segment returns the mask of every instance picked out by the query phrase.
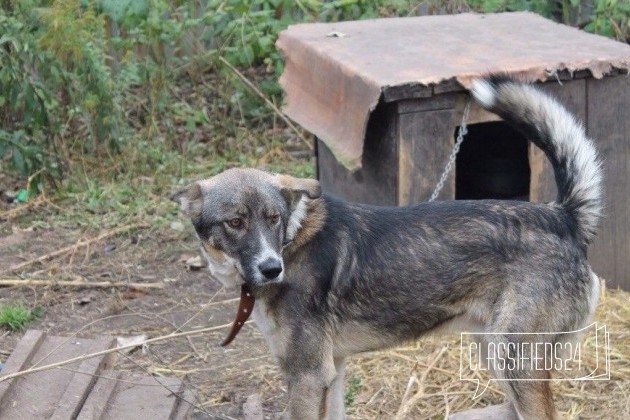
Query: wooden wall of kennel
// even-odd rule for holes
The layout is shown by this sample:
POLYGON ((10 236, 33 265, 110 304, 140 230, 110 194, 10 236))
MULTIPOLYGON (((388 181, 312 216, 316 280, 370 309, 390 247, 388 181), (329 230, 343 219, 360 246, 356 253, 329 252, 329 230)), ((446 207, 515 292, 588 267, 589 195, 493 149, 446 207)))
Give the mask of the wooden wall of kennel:
MULTIPOLYGON (((370 118, 366 134, 361 168, 352 173, 339 163, 322 140, 317 140, 317 173, 324 191, 354 201, 383 205, 403 205, 426 201, 435 187, 454 144, 454 135, 460 123, 467 95, 460 91, 418 95, 418 90, 399 90, 385 94, 370 118)), ((597 273, 606 279, 609 287, 621 287, 630 291, 630 77, 622 74, 597 80, 579 73, 569 80, 555 80, 542 84, 543 88, 557 98, 584 123, 590 137, 594 139, 604 160, 606 215, 595 243, 589 248, 589 258, 597 273)), ((553 201, 556 189, 551 166, 542 152, 530 143, 528 155, 530 171, 529 199, 534 202, 553 201)), ((474 104, 467 123, 472 124, 499 120, 494 116, 474 104)), ((455 199, 455 167, 438 198, 444 200, 455 199)))

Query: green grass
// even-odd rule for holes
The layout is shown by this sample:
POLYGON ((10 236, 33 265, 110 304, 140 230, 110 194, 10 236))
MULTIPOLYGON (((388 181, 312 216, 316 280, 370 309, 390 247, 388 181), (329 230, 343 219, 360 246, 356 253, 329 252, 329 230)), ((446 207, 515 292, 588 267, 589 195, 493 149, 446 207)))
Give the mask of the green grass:
POLYGON ((32 321, 43 314, 43 308, 39 307, 34 309, 30 309, 20 304, 15 304, 0 308, 0 327, 13 332, 25 330, 32 321))
POLYGON ((358 394, 362 387, 361 377, 357 375, 353 375, 349 380, 346 387, 346 391, 344 396, 345 406, 350 407, 354 402, 358 394))

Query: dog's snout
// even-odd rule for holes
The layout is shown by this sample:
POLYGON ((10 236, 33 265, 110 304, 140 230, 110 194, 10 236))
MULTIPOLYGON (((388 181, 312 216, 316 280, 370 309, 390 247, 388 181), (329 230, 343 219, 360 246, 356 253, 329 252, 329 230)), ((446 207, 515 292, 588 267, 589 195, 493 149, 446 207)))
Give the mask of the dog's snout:
POLYGON ((269 258, 259 264, 258 268, 263 275, 267 280, 272 280, 278 277, 282 271, 282 266, 281 261, 273 258, 269 258))

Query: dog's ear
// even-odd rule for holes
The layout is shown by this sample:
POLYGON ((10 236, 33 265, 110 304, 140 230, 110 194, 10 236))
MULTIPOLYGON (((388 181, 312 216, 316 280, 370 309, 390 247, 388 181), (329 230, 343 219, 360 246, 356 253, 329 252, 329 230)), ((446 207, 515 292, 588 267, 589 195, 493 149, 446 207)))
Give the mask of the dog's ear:
POLYGON ((319 183, 317 180, 308 178, 298 178, 286 175, 279 174, 275 176, 277 181, 281 188, 281 191, 289 192, 293 195, 298 197, 298 200, 304 194, 311 199, 315 199, 321 197, 321 188, 319 183))
POLYGON ((198 218, 201 212, 202 204, 202 193, 201 188, 197 182, 194 182, 171 195, 169 199, 179 204, 181 211, 192 219, 198 218))
POLYGON ((321 195, 321 188, 319 183, 316 179, 297 178, 285 175, 276 175, 276 180, 280 186, 280 190, 287 203, 290 213, 287 225, 287 229, 285 235, 285 242, 292 241, 301 227, 303 222, 307 215, 307 205, 304 198, 313 199, 318 199, 321 195))

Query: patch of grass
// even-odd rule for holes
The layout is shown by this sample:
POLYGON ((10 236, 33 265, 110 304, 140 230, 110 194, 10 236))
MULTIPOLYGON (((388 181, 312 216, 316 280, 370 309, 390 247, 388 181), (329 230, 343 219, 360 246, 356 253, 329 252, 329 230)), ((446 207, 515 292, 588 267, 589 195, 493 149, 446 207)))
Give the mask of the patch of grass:
POLYGON ((346 386, 346 391, 344 397, 345 406, 350 407, 354 402, 358 394, 362 387, 362 383, 360 375, 353 375, 348 382, 346 386))
POLYGON ((21 331, 25 330, 30 323, 35 319, 43 315, 44 309, 40 307, 30 309, 20 304, 14 304, 16 305, 11 305, 0 308, 0 327, 13 332, 21 331))

